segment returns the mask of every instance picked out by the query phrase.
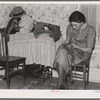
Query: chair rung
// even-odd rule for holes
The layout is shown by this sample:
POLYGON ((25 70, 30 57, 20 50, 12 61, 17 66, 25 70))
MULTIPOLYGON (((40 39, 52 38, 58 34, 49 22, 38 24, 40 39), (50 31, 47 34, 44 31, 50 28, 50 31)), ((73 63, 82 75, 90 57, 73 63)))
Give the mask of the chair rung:
POLYGON ((7 78, 5 76, 1 75, 0 76, 1 79, 7 78))
POLYGON ((83 77, 75 76, 73 76, 71 77, 83 79, 83 77))
POLYGON ((83 74, 72 73, 74 74, 72 75, 78 75, 83 76, 83 74))
POLYGON ((82 75, 78 76, 80 75, 73 75, 75 78, 75 76, 80 77, 84 77, 82 75))
POLYGON ((17 70, 14 70, 10 72, 10 75, 17 74, 23 70, 21 69, 17 70))
POLYGON ((4 70, 6 68, 0 68, 0 70, 4 70))

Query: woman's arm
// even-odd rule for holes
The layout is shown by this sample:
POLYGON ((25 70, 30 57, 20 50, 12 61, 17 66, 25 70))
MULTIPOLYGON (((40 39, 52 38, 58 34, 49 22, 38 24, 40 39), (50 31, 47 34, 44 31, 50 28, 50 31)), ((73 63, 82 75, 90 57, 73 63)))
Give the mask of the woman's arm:
POLYGON ((70 23, 67 27, 66 32, 66 41, 65 39, 64 43, 69 43, 71 40, 71 33, 72 29, 71 31, 71 27, 70 23))
POLYGON ((82 50, 82 51, 91 53, 92 49, 93 48, 86 47, 88 48, 83 48, 78 46, 74 44, 70 44, 74 47, 72 48, 76 48, 82 50))
POLYGON ((91 26, 88 32, 87 39, 87 47, 83 48, 78 46, 74 44, 72 44, 73 47, 81 50, 86 52, 91 53, 91 52, 93 49, 95 45, 95 39, 96 33, 94 28, 92 27, 91 26))

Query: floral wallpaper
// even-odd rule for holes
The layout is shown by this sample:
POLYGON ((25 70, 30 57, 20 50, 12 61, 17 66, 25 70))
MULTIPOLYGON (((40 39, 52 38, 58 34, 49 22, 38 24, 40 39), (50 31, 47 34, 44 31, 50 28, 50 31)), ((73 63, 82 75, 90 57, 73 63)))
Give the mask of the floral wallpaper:
POLYGON ((68 19, 70 14, 74 11, 78 9, 78 5, 76 4, 0 4, 0 27, 2 27, 6 26, 8 21, 9 21, 10 17, 9 19, 9 14, 14 7, 17 6, 22 6, 23 9, 26 10, 27 14, 31 15, 33 19, 40 21, 41 21, 54 24, 59 25, 61 28, 62 33, 65 40, 66 35, 65 37, 66 28, 68 24, 68 19))

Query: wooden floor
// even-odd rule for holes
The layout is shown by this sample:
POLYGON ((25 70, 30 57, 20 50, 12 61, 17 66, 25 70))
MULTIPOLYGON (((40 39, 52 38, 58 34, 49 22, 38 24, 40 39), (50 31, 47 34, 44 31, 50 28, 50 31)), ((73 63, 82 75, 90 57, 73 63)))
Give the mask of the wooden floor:
MULTIPOLYGON (((56 89, 57 87, 57 85, 58 79, 56 78, 47 79, 45 83, 44 84, 43 79, 37 78, 31 78, 27 77, 26 82, 26 88, 23 83, 23 79, 22 76, 16 76, 12 78, 11 81, 11 89, 56 89)), ((83 85, 82 81, 74 81, 74 83, 72 86, 69 81, 68 83, 68 89, 71 90, 83 90, 83 85)), ((87 85, 87 90, 100 90, 100 83, 90 82, 88 86, 87 85)), ((6 89, 6 81, 2 80, 0 80, 0 89, 6 89)))

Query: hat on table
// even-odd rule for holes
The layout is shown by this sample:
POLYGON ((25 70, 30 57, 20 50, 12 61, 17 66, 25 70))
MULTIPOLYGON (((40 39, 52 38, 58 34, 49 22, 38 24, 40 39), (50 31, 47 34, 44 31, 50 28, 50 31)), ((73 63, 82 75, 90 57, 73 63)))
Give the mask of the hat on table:
POLYGON ((14 17, 12 18, 16 17, 20 17, 24 15, 25 13, 26 15, 26 11, 21 8, 23 7, 18 6, 16 7, 15 7, 9 15, 9 17, 14 17))

